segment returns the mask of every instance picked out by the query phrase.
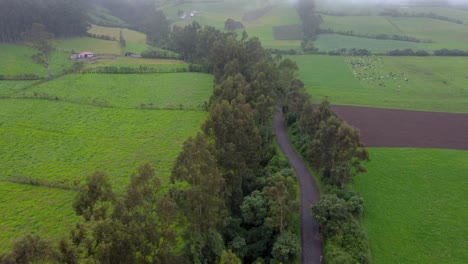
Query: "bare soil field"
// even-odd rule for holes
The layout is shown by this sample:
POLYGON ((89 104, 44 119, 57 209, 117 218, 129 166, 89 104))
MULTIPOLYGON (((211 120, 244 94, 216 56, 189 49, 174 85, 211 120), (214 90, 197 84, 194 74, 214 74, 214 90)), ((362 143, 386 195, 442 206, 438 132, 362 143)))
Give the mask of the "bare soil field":
POLYGON ((435 148, 468 150, 468 114, 460 114, 433 112, 411 111, 349 106, 333 106, 333 108, 340 117, 350 124, 360 129, 362 138, 367 147, 402 147, 435 148))

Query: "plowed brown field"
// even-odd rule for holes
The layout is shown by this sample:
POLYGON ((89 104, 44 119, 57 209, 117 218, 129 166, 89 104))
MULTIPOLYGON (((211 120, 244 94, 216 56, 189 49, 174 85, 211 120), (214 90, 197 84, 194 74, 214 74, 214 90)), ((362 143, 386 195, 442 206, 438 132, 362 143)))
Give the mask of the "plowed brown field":
POLYGON ((462 114, 431 112, 411 111, 388 109, 348 106, 333 106, 333 108, 341 118, 351 125, 360 129, 363 142, 369 147, 405 147, 428 148, 438 148, 468 150, 468 114, 462 114))

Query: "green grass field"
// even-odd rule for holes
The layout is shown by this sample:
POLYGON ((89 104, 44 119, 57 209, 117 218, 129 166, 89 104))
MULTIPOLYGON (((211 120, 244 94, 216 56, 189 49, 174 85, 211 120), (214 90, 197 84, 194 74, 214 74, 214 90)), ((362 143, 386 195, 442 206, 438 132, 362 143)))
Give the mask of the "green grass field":
POLYGON ((7 179, 16 175, 27 176, 49 182, 73 185, 75 181, 82 182, 89 175, 97 170, 104 170, 112 176, 112 183, 118 189, 124 187, 130 174, 143 162, 151 162, 162 176, 168 177, 183 142, 198 131, 206 116, 206 111, 144 110, 105 108, 54 101, 19 99, 2 99, 0 106, 0 133, 2 140, 0 144, 2 151, 0 158, 0 179, 7 179))
POLYGON ((414 110, 421 110, 443 112, 455 112, 468 113, 468 90, 466 83, 468 76, 465 71, 468 66, 468 61, 462 57, 371 57, 363 59, 362 63, 367 66, 367 70, 362 67, 356 70, 356 76, 363 76, 360 81, 354 74, 352 64, 358 58, 323 56, 292 56, 291 58, 297 62, 300 69, 298 77, 302 79, 315 102, 318 102, 327 95, 333 104, 353 105, 414 110), (380 86, 381 82, 385 86, 380 86))
POLYGON ((46 236, 43 238, 60 239, 66 235, 69 229, 78 218, 75 214, 71 205, 76 193, 71 191, 33 186, 0 181, 0 221, 0 228, 1 232, 0 239, 0 253, 10 250, 16 239, 29 233, 34 233, 46 236))
POLYGON ((388 21, 385 17, 381 16, 332 16, 322 15, 324 22, 320 26, 321 28, 326 29, 332 29, 336 31, 352 31, 359 34, 394 34, 401 35, 402 33, 396 28, 391 24, 388 21))
POLYGON ((274 26, 301 24, 299 17, 296 10, 292 6, 284 5, 276 6, 266 14, 259 19, 251 22, 243 22, 247 33, 251 37, 255 36, 259 38, 265 48, 284 49, 299 49, 300 47, 301 40, 277 40, 274 38, 273 29, 274 26))
POLYGON ((444 16, 449 18, 456 19, 463 21, 468 24, 468 10, 464 10, 456 7, 449 7, 427 6, 420 6, 418 7, 400 8, 399 10, 400 12, 415 13, 433 13, 440 16, 444 16))
MULTIPOLYGON (((47 77, 47 69, 40 65, 33 62, 31 57, 35 52, 30 48, 26 46, 7 44, 0 44, 0 75, 7 75, 12 76, 24 74, 35 74, 41 77, 47 77)), ((57 51, 54 56, 53 54, 51 66, 53 74, 59 73, 64 69, 69 67, 73 64, 68 57, 68 53, 57 51)))
POLYGON ((109 41, 100 39, 85 37, 76 37, 78 38, 63 39, 56 45, 68 54, 73 50, 76 52, 90 51, 96 54, 110 54, 121 55, 121 50, 118 41, 109 41))
POLYGON ((40 85, 28 90, 24 93, 27 97, 38 95, 43 97, 47 94, 48 97, 57 97, 61 100, 69 101, 86 104, 105 103, 106 105, 125 108, 136 108, 147 107, 163 109, 187 109, 202 110, 201 106, 207 101, 212 92, 213 76, 211 75, 199 73, 169 73, 165 74, 81 74, 67 75, 49 82, 40 85))
POLYGON ((466 245, 468 238, 468 211, 466 207, 468 200, 466 172, 468 171, 468 151, 441 150, 431 149, 370 149, 371 161, 366 165, 368 172, 355 178, 354 188, 361 193, 365 201, 366 213, 363 223, 369 237, 374 263, 378 264, 387 263, 466 263, 468 256, 466 245))

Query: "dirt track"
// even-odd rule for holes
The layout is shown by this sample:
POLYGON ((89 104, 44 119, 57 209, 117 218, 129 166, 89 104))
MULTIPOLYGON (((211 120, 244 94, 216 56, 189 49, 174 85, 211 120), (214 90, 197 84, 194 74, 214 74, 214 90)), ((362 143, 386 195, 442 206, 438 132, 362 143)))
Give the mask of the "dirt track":
POLYGON ((438 148, 468 150, 468 114, 439 113, 435 112, 407 111, 401 110, 346 106, 332 106, 336 113, 344 120, 350 124, 360 129, 363 142, 369 147, 406 147, 429 148, 438 148))
POLYGON ((280 107, 275 113, 274 124, 276 136, 280 147, 289 159, 290 163, 296 172, 299 178, 301 190, 301 222, 302 244, 302 263, 309 264, 321 263, 321 257, 323 253, 323 247, 319 231, 318 225, 311 216, 310 207, 311 204, 319 200, 320 194, 314 179, 304 162, 294 150, 288 138, 283 114, 280 107))

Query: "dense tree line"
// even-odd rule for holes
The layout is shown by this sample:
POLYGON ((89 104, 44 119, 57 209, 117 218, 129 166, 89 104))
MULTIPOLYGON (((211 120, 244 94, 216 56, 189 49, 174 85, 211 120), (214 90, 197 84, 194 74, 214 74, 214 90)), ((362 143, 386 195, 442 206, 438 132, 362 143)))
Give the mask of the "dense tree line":
POLYGON ((426 43, 430 43, 433 41, 427 40, 422 40, 415 37, 408 36, 404 35, 390 34, 369 34, 371 33, 364 34, 355 32, 352 30, 345 31, 335 30, 329 28, 327 29, 320 29, 319 28, 318 33, 323 34, 335 34, 349 36, 353 36, 363 38, 367 38, 385 40, 394 40, 412 42, 420 43, 422 42, 426 43))
POLYGON ((359 224, 359 218, 363 212, 363 201, 361 197, 350 189, 348 185, 352 182, 354 176, 365 171, 362 163, 369 159, 368 152, 360 140, 359 131, 340 119, 333 111, 327 99, 322 102, 318 108, 314 107, 301 81, 296 80, 287 95, 284 109, 286 113, 287 122, 290 127, 293 138, 293 143, 301 154, 321 175, 321 180, 324 185, 323 192, 320 201, 311 207, 313 216, 319 224, 321 233, 325 241, 324 253, 326 262, 331 263, 370 263, 371 259, 368 242, 365 234, 359 224))
POLYGON ((15 42, 23 40, 24 33, 30 30, 34 23, 45 25, 49 31, 57 37, 68 37, 85 35, 89 25, 87 22, 87 10, 89 6, 88 0, 45 0, 41 1, 31 0, 2 0, 0 3, 0 42, 15 42))
POLYGON ((468 56, 468 51, 465 51, 457 49, 446 49, 434 50, 433 53, 423 50, 414 51, 411 49, 398 49, 396 50, 392 50, 387 52, 386 55, 393 56, 468 56))
POLYGON ((360 49, 352 48, 350 49, 342 48, 332 51, 328 51, 327 54, 336 56, 336 55, 355 56, 368 56, 372 55, 372 52, 366 49, 360 49))
POLYGON ((0 263, 27 263, 36 261, 64 263, 75 263, 90 261, 97 263, 242 263, 293 263, 299 251, 300 242, 293 220, 293 214, 298 213, 297 180, 286 159, 279 157, 273 145, 272 116, 276 99, 284 95, 291 85, 297 67, 290 61, 271 57, 261 45, 257 38, 248 39, 246 33, 240 38, 233 33, 224 33, 211 27, 202 28, 196 22, 183 28, 175 27, 170 40, 175 50, 181 53, 187 61, 199 64, 215 76, 214 92, 209 104, 209 115, 200 133, 185 142, 173 169, 168 187, 163 188, 160 179, 149 165, 144 165, 133 175, 125 193, 118 193, 113 190, 106 173, 96 172, 81 189, 73 207, 81 220, 57 246, 33 236, 18 241, 12 252, 1 257, 0 263))

